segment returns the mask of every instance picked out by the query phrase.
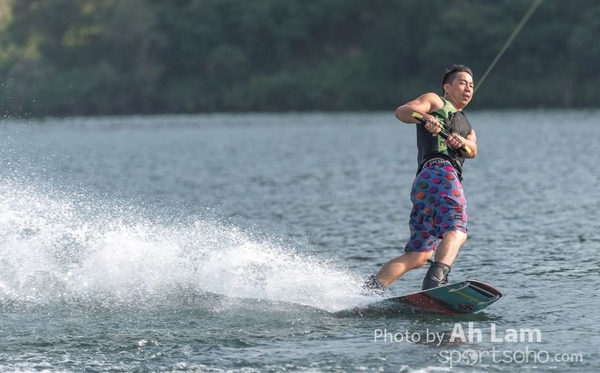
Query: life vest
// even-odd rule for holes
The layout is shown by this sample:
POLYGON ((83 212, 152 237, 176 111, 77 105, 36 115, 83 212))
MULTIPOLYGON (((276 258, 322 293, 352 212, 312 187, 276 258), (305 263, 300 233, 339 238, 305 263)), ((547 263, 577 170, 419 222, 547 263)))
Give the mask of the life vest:
MULTIPOLYGON (((440 136, 432 136, 430 132, 426 130, 424 124, 416 123, 417 135, 417 143, 418 153, 417 158, 419 167, 418 170, 419 173, 424 163, 433 158, 444 158, 451 162, 462 180, 462 170, 465 159, 460 153, 460 150, 455 150, 447 145, 444 138, 440 136)), ((440 97, 444 103, 443 107, 431 113, 438 121, 448 133, 456 133, 463 137, 467 137, 472 132, 472 127, 465 114, 461 111, 456 110, 452 104, 443 97, 440 97)))

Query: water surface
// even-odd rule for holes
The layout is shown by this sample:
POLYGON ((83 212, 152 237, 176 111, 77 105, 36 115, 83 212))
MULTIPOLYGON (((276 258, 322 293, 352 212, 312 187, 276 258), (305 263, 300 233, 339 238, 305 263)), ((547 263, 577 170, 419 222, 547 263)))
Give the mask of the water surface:
MULTIPOLYGON (((415 128, 396 121, 391 113, 339 114, 261 114, 50 119, 30 122, 6 121, 1 125, 0 244, 0 371, 211 371, 361 371, 430 372, 594 371, 600 369, 600 317, 598 313, 600 226, 596 211, 600 208, 600 174, 593 169, 599 111, 519 111, 468 113, 478 135, 479 157, 466 163, 464 185, 469 203, 469 238, 452 270, 451 280, 474 278, 493 284, 506 295, 483 314, 458 318, 430 317, 338 317, 333 312, 374 300, 359 293, 361 280, 401 252, 408 235, 409 192, 416 167, 415 128), (473 334, 473 340, 449 339, 458 327, 473 334), (520 329, 539 331, 540 339, 530 340, 520 329), (440 343, 427 340, 434 334, 444 335, 440 343), (512 341, 513 329, 523 340, 512 341)), ((425 269, 409 273, 390 288, 390 296, 418 291, 425 269)))

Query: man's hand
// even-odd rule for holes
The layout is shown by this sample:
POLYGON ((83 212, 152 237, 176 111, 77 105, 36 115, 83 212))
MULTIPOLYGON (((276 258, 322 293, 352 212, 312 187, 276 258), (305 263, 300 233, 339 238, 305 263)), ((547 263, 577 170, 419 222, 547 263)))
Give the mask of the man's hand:
POLYGON ((432 134, 432 136, 436 136, 442 129, 441 125, 439 123, 435 118, 434 116, 428 114, 424 114, 426 115, 423 115, 423 120, 426 120, 425 121, 424 125, 426 130, 432 134))
POLYGON ((462 147, 465 143, 463 138, 457 134, 453 133, 450 133, 446 141, 447 145, 454 149, 458 149, 462 147))

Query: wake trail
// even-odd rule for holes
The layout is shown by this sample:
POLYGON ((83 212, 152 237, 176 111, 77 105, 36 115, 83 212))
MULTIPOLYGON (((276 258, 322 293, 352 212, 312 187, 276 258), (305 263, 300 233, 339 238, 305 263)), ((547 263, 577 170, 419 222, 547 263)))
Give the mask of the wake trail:
POLYGON ((361 277, 336 262, 303 252, 280 239, 233 227, 209 217, 197 217, 188 220, 165 223, 160 217, 144 215, 131 206, 103 202, 84 194, 66 193, 34 186, 23 181, 7 178, 0 184, 0 302, 1 306, 32 307, 66 305, 70 307, 178 307, 182 297, 197 297, 202 304, 202 294, 211 293, 234 298, 248 298, 299 304, 332 312, 347 308, 368 299, 360 294, 361 277))

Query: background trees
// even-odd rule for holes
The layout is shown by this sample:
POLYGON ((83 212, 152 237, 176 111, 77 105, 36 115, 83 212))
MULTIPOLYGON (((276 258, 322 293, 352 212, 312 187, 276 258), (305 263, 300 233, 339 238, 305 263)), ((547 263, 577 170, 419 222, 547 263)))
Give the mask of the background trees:
MULTIPOLYGON (((448 0, 401 1, 397 0, 252 0, 5 0, 0 3, 0 107, 6 115, 75 115, 233 111, 342 110, 388 110, 426 90, 439 91, 444 69, 457 61, 474 69, 476 84, 530 5, 532 0, 448 0)), ((600 3, 590 0, 575 0, 568 2, 545 1, 537 10, 477 93, 471 107, 573 107, 596 106, 595 99, 599 94, 600 44, 595 40, 600 31, 600 3)))

